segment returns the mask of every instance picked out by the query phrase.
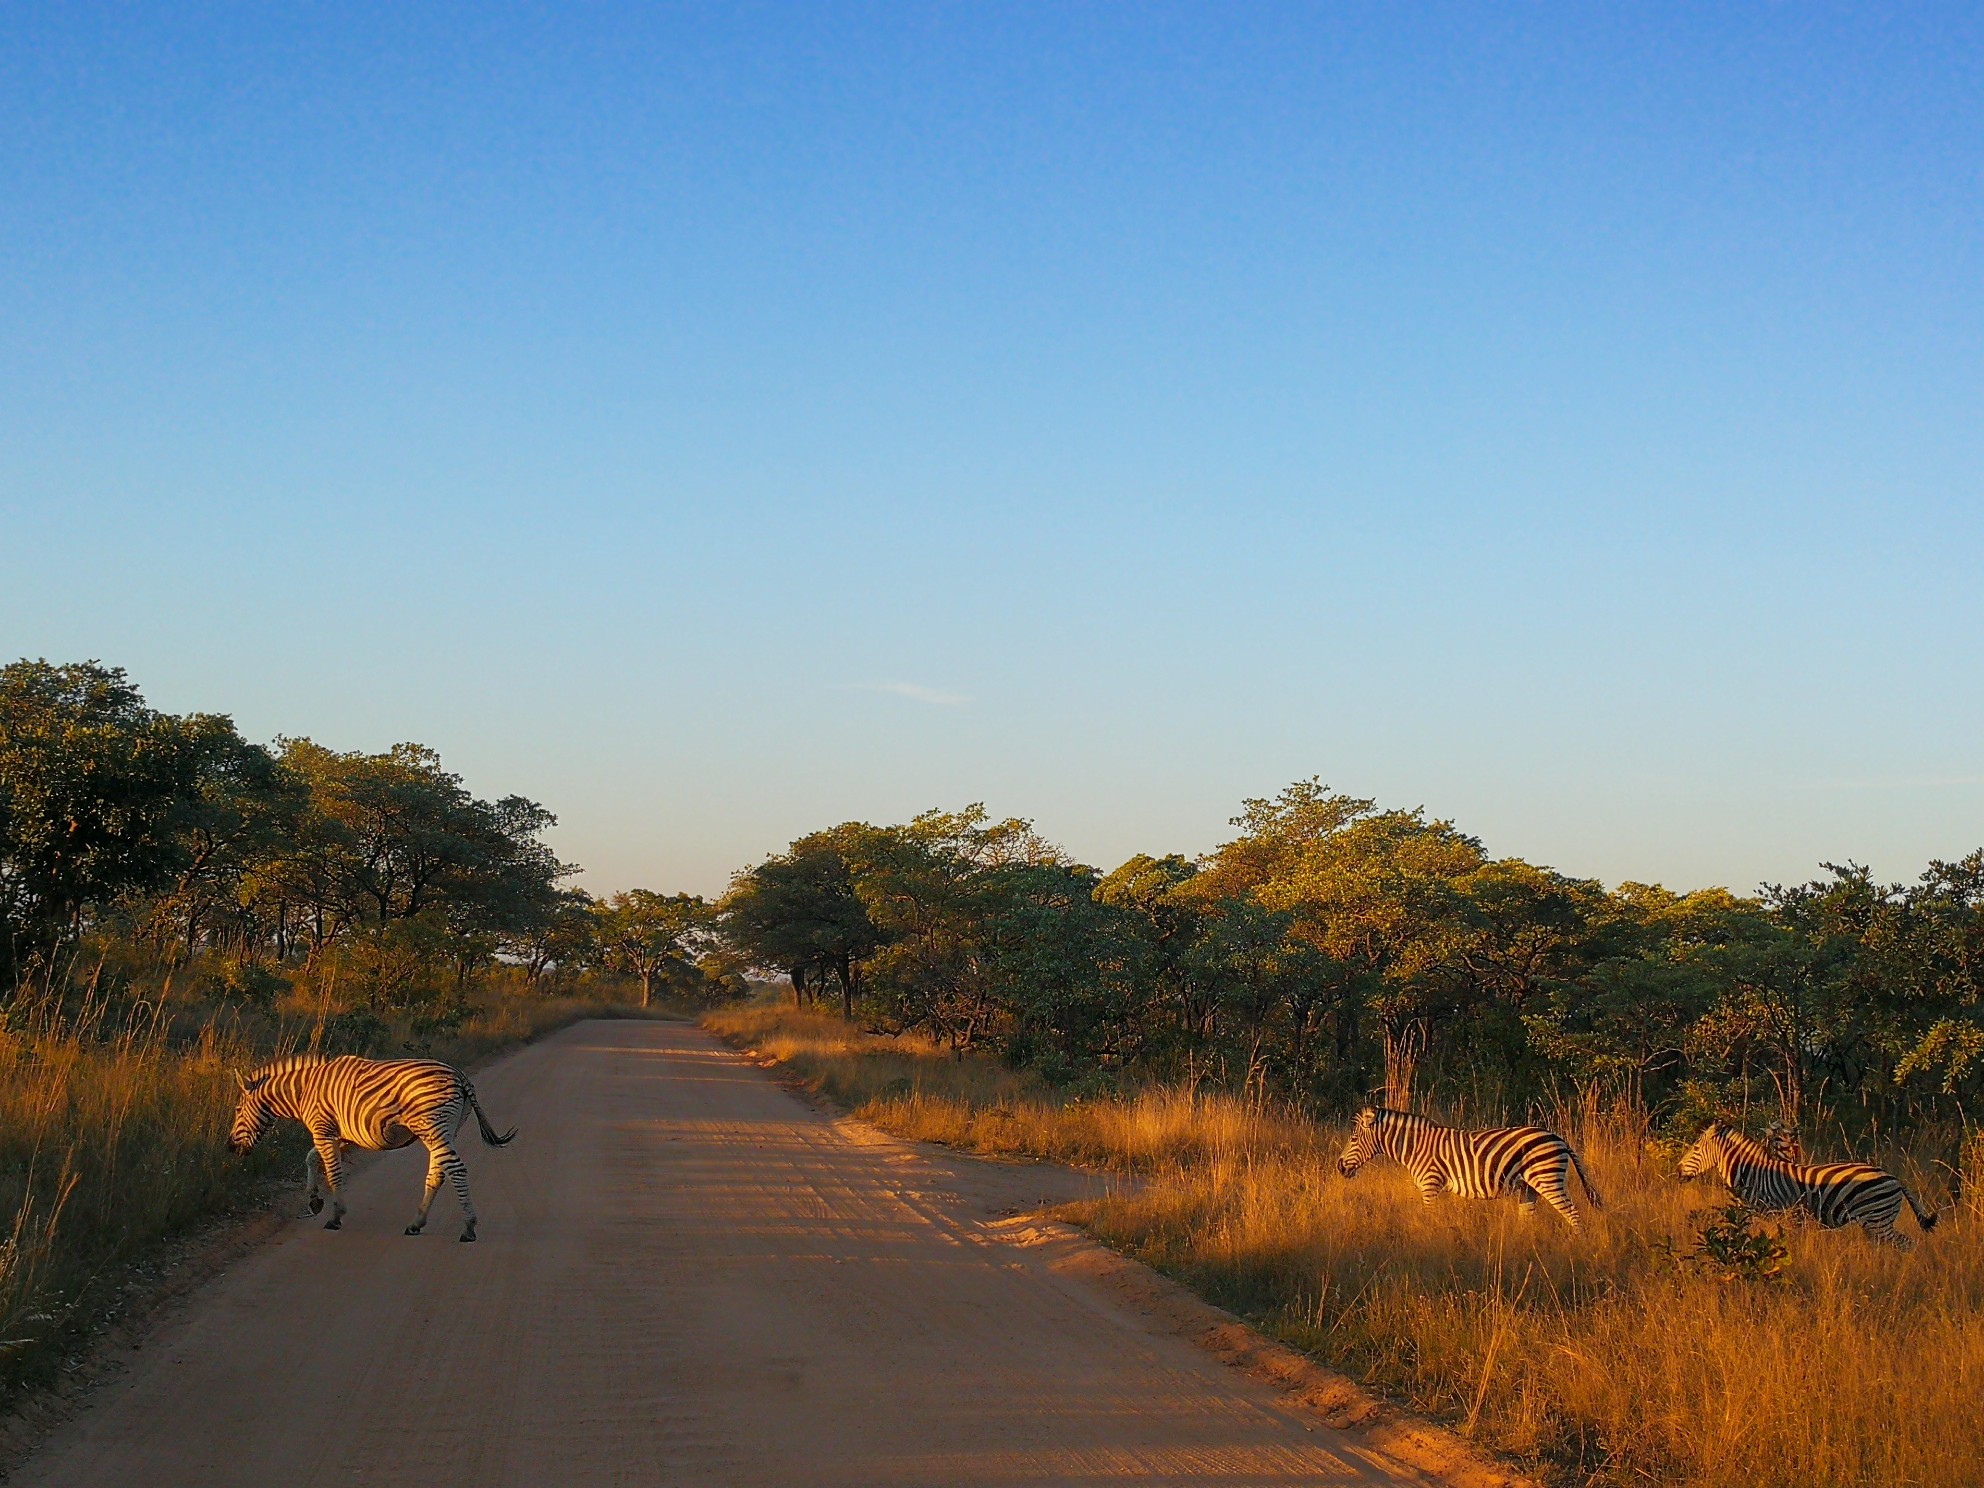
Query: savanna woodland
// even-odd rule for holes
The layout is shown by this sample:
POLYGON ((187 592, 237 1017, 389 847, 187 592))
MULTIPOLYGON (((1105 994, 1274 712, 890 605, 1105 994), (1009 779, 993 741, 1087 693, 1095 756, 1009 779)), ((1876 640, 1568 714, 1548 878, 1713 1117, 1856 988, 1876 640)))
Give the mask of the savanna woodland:
POLYGON ((1885 884, 1850 862, 1753 895, 1588 881, 1489 851, 1454 823, 1303 783, 1244 805, 1227 844, 1204 856, 1140 855, 1106 873, 1073 861, 1024 822, 969 809, 817 831, 739 875, 719 902, 637 889, 594 900, 544 842, 552 814, 522 795, 483 801, 422 745, 348 754, 304 738, 248 742, 226 717, 158 713, 116 669, 22 661, 0 670, 1 1198, 14 1228, 0 1259, 0 1326, 14 1382, 54 1366, 160 1238, 255 1199, 301 1152, 276 1143, 242 1164, 223 1149, 235 1070, 291 1048, 472 1057, 571 1018, 664 1003, 789 1062, 843 1103, 890 1129, 997 1153, 1098 1163, 1140 1173, 1137 1185, 1069 1216, 1335 1366, 1564 1481, 1959 1484, 1984 1453, 1984 1250, 1965 1221, 1984 1152, 1969 1123, 1984 1088, 1984 852, 1929 864, 1911 884, 1885 884), (1494 1204, 1423 1206, 1394 1169, 1344 1181, 1331 1165, 1347 1113, 1374 1099, 1471 1125, 1544 1119, 1578 1143, 1607 1203, 1581 1235, 1494 1204), (1712 1117, 1795 1132, 1812 1155, 1882 1162, 1955 1221, 1907 1253, 1742 1213, 1721 1192, 1675 1180, 1677 1150, 1712 1117))

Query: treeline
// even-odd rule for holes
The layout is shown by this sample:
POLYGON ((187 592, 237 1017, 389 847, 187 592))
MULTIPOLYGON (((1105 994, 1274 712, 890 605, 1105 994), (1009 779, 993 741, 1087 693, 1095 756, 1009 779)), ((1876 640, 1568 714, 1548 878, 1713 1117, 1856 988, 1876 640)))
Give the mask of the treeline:
POLYGON ((1234 839, 1204 858, 1138 856, 1107 874, 1071 861, 1019 820, 993 821, 978 807, 882 828, 857 822, 812 834, 737 878, 722 905, 722 929, 740 955, 788 977, 799 999, 830 998, 882 1030, 923 1030, 960 1050, 989 1048, 1065 1083, 1146 1078, 1215 1085, 1335 1112, 1378 1094, 1395 1106, 1426 1099, 1493 1117, 1581 1095, 1635 1103, 1684 1127, 1707 1112, 1770 1108, 1794 1128, 1830 1117, 1856 1128, 1960 1115, 1984 1090, 1984 854, 1932 864, 1913 885, 1880 885, 1861 867, 1826 865, 1815 880, 1743 897, 1718 888, 1682 894, 1634 882, 1614 888, 1485 851, 1480 840, 1419 810, 1389 810, 1309 781, 1244 806, 1234 839))
POLYGON ((1984 853, 1932 864, 1912 885, 1884 885, 1852 864, 1751 896, 1583 880, 1487 851, 1455 824, 1302 783, 1245 807, 1232 840, 1204 858, 1138 856, 1106 874, 1072 861, 1022 821, 934 811, 897 827, 852 823, 809 835, 738 877, 720 903, 636 889, 595 901, 544 841, 553 815, 522 795, 481 800, 425 746, 347 754, 303 738, 251 743, 224 716, 157 712, 115 668, 24 660, 0 669, 0 983, 15 1010, 102 1000, 106 982, 266 1009, 310 998, 356 1048, 395 1023, 445 1031, 479 988, 562 992, 608 980, 640 998, 709 1001, 740 994, 752 968, 788 978, 800 999, 829 998, 879 1029, 929 1032, 958 1050, 989 1049, 1065 1084, 1151 1079, 1218 1086, 1334 1112, 1371 1096, 1509 1114, 1581 1091, 1630 1101, 1678 1120, 1764 1104, 1803 1127, 1820 1111, 1857 1126, 1961 1116, 1984 1091, 1984 853))
POLYGON ((119 669, 23 660, 0 669, 0 987, 41 1008, 102 993, 102 979, 142 971, 166 988, 176 972, 215 999, 269 1007, 303 987, 361 1036, 389 1015, 414 1014, 429 1031, 460 1019, 472 988, 495 977, 526 991, 567 990, 584 978, 619 977, 641 997, 723 995, 742 983, 708 936, 713 911, 697 897, 633 890, 597 901, 567 883, 578 869, 559 860, 543 838, 556 818, 523 795, 481 800, 425 746, 402 743, 383 753, 341 752, 304 738, 279 739, 272 748, 244 739, 227 716, 152 710, 119 669))

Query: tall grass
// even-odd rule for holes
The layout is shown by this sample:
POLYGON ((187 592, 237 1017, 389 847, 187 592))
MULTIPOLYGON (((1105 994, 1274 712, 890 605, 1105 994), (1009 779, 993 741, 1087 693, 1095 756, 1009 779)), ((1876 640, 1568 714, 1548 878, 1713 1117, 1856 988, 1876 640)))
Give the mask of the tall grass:
MULTIPOLYGON (((307 996, 264 1009, 221 1006, 170 993, 169 986, 143 998, 95 999, 60 1010, 16 1006, 0 1027, 0 1215, 13 1216, 0 1240, 0 1394, 48 1374, 114 1298, 131 1262, 151 1252, 163 1239, 262 1199, 274 1182, 301 1182, 303 1143, 301 1131, 280 1127, 245 1159, 230 1154, 225 1143, 240 1090, 233 1075, 278 1054, 309 1047, 324 1013, 307 996)), ((581 1017, 629 1010, 593 1000, 515 996, 485 992, 456 1028, 422 1039, 411 1026, 386 1024, 379 1040, 394 1053, 409 1043, 462 1065, 581 1017)))
POLYGON ((1196 1096, 1169 1086, 1087 1096, 1056 1089, 1035 1074, 980 1057, 957 1058, 939 1043, 914 1035, 883 1039, 836 1016, 759 1001, 721 1007, 702 1014, 702 1024, 721 1037, 783 1064, 838 1104, 891 1132, 991 1155, 1145 1171, 1191 1158, 1200 1160, 1308 1140, 1307 1128, 1220 1097, 1196 1096))
MULTIPOLYGON (((1381 1165, 1345 1181, 1333 1170, 1340 1134, 1220 1097, 1153 1091, 1077 1101, 987 1061, 949 1061, 937 1050, 866 1036, 838 1021, 758 1007, 715 1014, 711 1026, 784 1061, 869 1119, 899 1133, 996 1153, 1107 1163, 1152 1175, 1137 1191, 1074 1206, 1070 1217, 1291 1343, 1410 1405, 1568 1482, 1683 1484, 1695 1488, 1900 1484, 1954 1488, 1979 1482, 1984 1440, 1984 1239, 1959 1211, 1908 1255, 1872 1245, 1858 1233, 1787 1227, 1788 1261, 1778 1279, 1731 1278, 1676 1262, 1724 1195, 1673 1177, 1674 1155, 1629 1116, 1570 1112, 1558 1123, 1578 1146, 1606 1204, 1577 1235, 1546 1214, 1524 1219, 1512 1204, 1451 1200, 1425 1207, 1403 1172, 1381 1165)), ((1902 1156, 1889 1159, 1922 1197, 1944 1199, 1933 1172, 1902 1156)))

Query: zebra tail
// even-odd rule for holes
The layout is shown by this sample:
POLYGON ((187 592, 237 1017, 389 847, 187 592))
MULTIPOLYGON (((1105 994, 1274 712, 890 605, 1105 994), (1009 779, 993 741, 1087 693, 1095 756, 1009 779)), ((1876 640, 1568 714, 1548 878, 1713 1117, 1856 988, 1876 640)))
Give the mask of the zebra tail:
POLYGON ((1576 1151, 1567 1142, 1566 1150, 1587 1196, 1596 1211, 1605 1207, 1601 1198, 1584 1169, 1576 1151))
POLYGON ((491 1147, 501 1147, 512 1141, 518 1132, 514 1126, 507 1134, 498 1135, 484 1113, 477 1099, 473 1086, 464 1079, 463 1090, 467 1103, 475 1115, 482 1141, 491 1147))
POLYGON ((1939 1216, 1933 1208, 1925 1212, 1913 1193, 1903 1184, 1900 1189, 1920 1227, 1925 1233, 1933 1230, 1937 1224, 1939 1216))

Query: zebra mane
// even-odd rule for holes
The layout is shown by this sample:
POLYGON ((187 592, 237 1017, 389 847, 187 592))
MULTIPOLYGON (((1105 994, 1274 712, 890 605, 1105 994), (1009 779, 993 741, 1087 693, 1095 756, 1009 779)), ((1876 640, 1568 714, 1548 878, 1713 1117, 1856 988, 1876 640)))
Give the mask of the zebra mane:
POLYGON ((1375 1114, 1381 1122, 1399 1126, 1417 1126, 1443 1130, 1450 1129, 1445 1124, 1416 1112, 1387 1107, 1376 1107, 1375 1114))
POLYGON ((325 1062, 323 1055, 314 1053, 302 1053, 285 1056, 266 1063, 253 1070, 247 1078, 251 1081, 261 1081, 277 1074, 286 1073, 325 1062))
POLYGON ((1764 1142, 1734 1127, 1718 1126, 1720 1137, 1730 1151, 1747 1163, 1755 1165, 1767 1165, 1777 1168, 1789 1168, 1791 1164, 1773 1154, 1764 1142))

